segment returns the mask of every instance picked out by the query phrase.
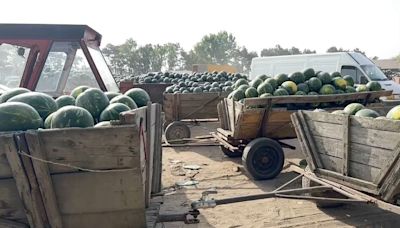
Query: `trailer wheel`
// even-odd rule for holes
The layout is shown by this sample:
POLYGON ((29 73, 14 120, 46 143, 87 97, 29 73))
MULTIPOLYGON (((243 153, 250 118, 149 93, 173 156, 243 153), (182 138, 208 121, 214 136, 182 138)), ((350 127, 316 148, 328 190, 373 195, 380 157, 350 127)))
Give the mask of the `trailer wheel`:
POLYGON ((281 171, 283 167, 284 161, 284 155, 283 150, 280 144, 274 140, 267 138, 258 138, 251 141, 244 149, 242 158, 242 162, 246 170, 254 179, 258 180, 262 180, 271 179, 277 176, 281 171))
POLYGON ((239 150, 233 151, 232 151, 228 149, 223 146, 220 146, 221 151, 228 157, 232 158, 241 157, 243 153, 243 152, 239 150))
POLYGON ((168 141, 172 140, 176 140, 186 138, 190 138, 191 134, 190 130, 188 126, 182 122, 178 121, 174 121, 167 126, 165 130, 165 136, 167 140, 168 141))
MULTIPOLYGON (((307 193, 306 195, 318 197, 337 198, 343 198, 343 196, 336 192, 331 190, 327 191, 318 193, 310 193, 312 194, 307 193)), ((315 203, 317 207, 322 208, 330 208, 339 207, 345 205, 342 203, 338 203, 320 202, 316 201, 315 203)), ((312 183, 311 180, 303 176, 302 179, 302 187, 305 188, 316 186, 319 184, 312 183)), ((307 166, 305 169, 305 171, 310 171, 309 167, 307 166)))
POLYGON ((171 124, 171 122, 170 121, 166 121, 163 123, 163 127, 164 133, 169 124, 171 124))

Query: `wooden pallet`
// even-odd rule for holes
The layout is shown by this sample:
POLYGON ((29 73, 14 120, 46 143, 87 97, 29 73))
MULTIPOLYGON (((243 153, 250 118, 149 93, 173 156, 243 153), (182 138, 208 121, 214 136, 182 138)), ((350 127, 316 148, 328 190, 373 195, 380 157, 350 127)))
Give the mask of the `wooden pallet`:
POLYGON ((292 115, 292 119, 303 153, 306 157, 309 167, 319 177, 324 178, 360 191, 363 191, 380 197, 385 201, 393 203, 394 198, 400 191, 400 122, 388 120, 379 120, 352 116, 338 115, 320 112, 298 111, 292 115))

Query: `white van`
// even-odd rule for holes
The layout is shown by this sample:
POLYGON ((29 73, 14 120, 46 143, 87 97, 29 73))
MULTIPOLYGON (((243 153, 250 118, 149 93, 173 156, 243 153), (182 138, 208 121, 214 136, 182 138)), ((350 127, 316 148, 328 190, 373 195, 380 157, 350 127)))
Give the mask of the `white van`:
POLYGON ((338 53, 314 54, 292 55, 281 56, 261 57, 253 58, 251 65, 250 79, 254 79, 256 76, 264 74, 272 76, 281 73, 289 74, 297 71, 301 71, 307 68, 312 68, 316 71, 322 71, 331 73, 335 71, 339 72, 343 75, 348 75, 352 76, 356 84, 365 84, 369 81, 378 81, 384 89, 393 91, 393 94, 396 94, 395 98, 400 99, 400 85, 391 80, 389 80, 379 68, 369 59, 361 53, 353 52, 336 52, 338 53))

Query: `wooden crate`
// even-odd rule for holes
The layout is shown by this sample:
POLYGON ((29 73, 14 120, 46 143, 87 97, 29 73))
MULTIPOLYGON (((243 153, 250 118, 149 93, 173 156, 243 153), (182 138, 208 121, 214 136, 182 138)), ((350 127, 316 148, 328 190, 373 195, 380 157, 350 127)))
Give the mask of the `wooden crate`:
POLYGON ((351 116, 337 115, 321 112, 299 111, 292 115, 292 118, 302 150, 306 158, 310 168, 313 171, 320 177, 342 184, 346 186, 378 196, 384 200, 389 202, 393 202, 394 196, 400 192, 400 162, 399 158, 400 148, 400 122, 388 120, 380 120, 351 116))
MULTIPOLYGON (((219 117, 222 129, 230 131, 230 134, 233 139, 253 139, 259 137, 266 137, 274 139, 285 139, 296 138, 296 134, 290 118, 291 114, 297 111, 284 108, 274 107, 274 105, 285 104, 307 103, 324 102, 333 102, 351 100, 362 100, 372 109, 385 112, 389 108, 382 103, 369 103, 382 96, 390 95, 392 91, 381 91, 377 92, 371 92, 347 94, 326 95, 312 96, 285 96, 265 98, 255 98, 245 99, 244 103, 236 102, 231 99, 225 99, 220 103, 218 108, 219 112, 219 117)), ((344 108, 338 107, 336 108, 327 108, 326 111, 331 111, 344 108)))
POLYGON ((0 209, 0 227, 4 224, 17 227, 24 227, 28 225, 34 227, 146 227, 145 208, 149 201, 151 192, 157 192, 162 185, 156 181, 160 179, 158 173, 152 173, 153 169, 161 172, 161 132, 160 105, 153 105, 124 113, 121 117, 121 121, 124 125, 101 128, 39 130, 5 134, 0 135, 0 161, 2 165, 0 169, 0 199, 3 203, 0 209))
POLYGON ((222 100, 228 96, 228 93, 224 92, 222 93, 203 93, 195 94, 197 93, 180 94, 172 94, 164 93, 163 110, 165 114, 165 120, 170 122, 179 120, 188 119, 209 119, 218 118, 217 104, 222 100))

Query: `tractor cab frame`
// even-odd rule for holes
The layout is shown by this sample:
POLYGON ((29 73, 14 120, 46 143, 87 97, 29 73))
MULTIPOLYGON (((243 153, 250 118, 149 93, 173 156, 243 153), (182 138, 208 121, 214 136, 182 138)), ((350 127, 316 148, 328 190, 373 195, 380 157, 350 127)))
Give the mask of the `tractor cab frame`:
POLYGON ((30 24, 0 24, 0 93, 5 90, 17 87, 23 87, 35 91, 43 92, 56 97, 65 94, 69 94, 73 88, 82 85, 98 88, 104 91, 111 91, 115 92, 120 91, 102 54, 100 48, 102 35, 86 25, 52 25, 30 24))

